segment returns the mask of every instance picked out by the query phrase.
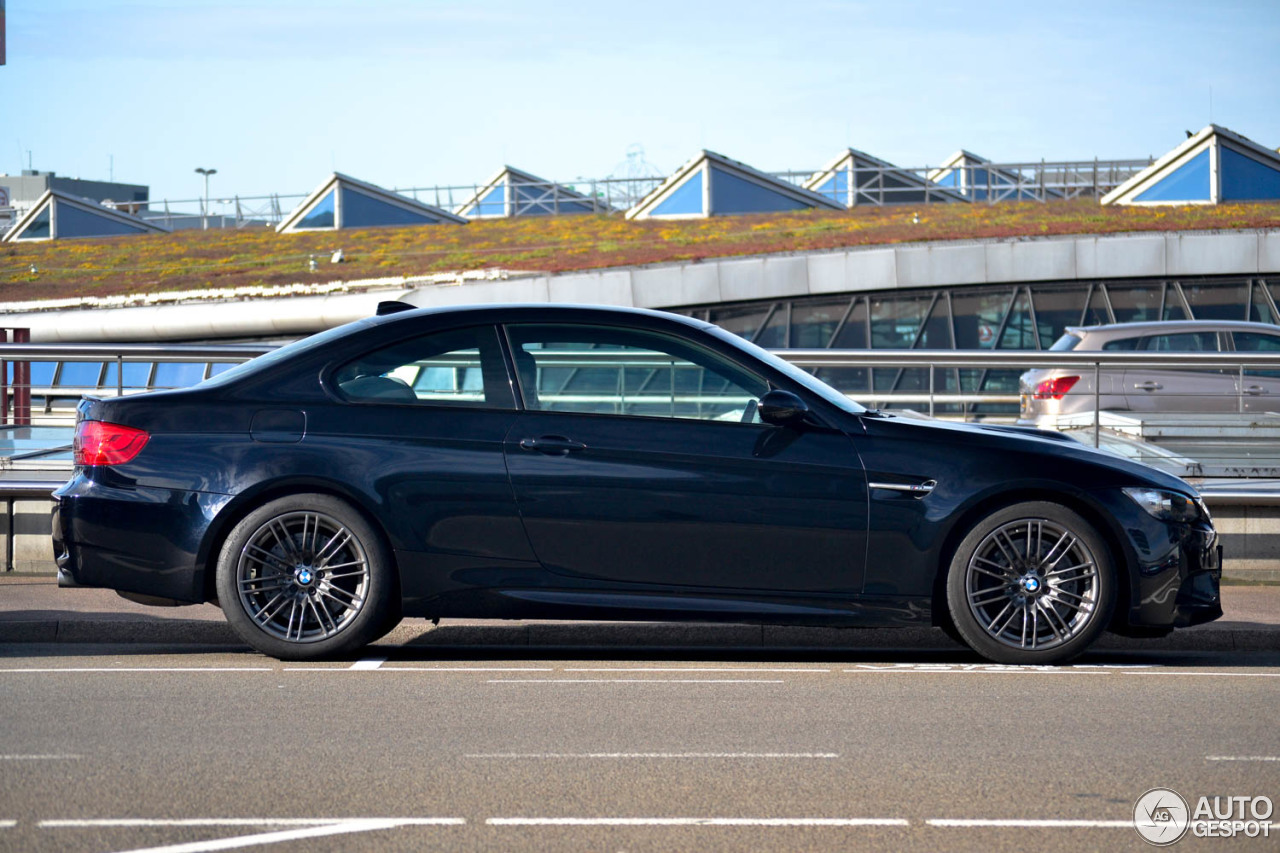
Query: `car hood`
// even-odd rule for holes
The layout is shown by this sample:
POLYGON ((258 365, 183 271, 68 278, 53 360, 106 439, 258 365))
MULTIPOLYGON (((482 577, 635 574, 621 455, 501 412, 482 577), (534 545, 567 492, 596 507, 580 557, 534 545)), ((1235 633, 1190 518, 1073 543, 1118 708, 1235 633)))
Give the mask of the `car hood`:
POLYGON ((870 435, 885 431, 894 433, 911 432, 915 439, 983 449, 1066 459, 1093 469, 1097 473, 1110 472, 1118 485, 1142 485, 1175 490, 1194 497, 1197 491, 1182 479, 1153 467, 1120 456, 1109 451, 1093 448, 1061 433, 1024 426, 956 423, 904 417, 882 412, 870 412, 862 416, 864 425, 870 435))

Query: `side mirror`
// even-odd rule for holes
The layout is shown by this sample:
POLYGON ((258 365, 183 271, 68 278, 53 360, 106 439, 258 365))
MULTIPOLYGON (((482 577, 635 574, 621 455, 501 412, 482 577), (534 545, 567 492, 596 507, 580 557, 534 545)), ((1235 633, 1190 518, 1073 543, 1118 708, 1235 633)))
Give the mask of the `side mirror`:
POLYGON ((809 409, 803 400, 795 394, 785 390, 775 389, 768 392, 758 400, 758 412, 761 420, 765 423, 777 426, 787 426, 798 425, 807 416, 809 409))

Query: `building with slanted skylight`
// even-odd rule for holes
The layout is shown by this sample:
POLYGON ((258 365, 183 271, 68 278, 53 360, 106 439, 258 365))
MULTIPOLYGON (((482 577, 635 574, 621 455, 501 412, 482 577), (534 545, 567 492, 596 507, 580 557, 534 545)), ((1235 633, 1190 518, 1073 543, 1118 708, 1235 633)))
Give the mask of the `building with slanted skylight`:
POLYGON ((170 231, 166 227, 99 204, 92 200, 79 197, 57 190, 46 190, 29 210, 9 229, 2 241, 9 242, 133 235, 170 231))
POLYGON ((309 230, 336 230, 364 227, 451 224, 466 224, 467 220, 440 208, 429 205, 339 173, 333 173, 275 228, 280 234, 309 230))
POLYGON ((806 188, 846 208, 869 204, 876 205, 914 203, 964 202, 968 199, 956 190, 940 186, 925 178, 861 151, 848 147, 805 182, 806 188))
POLYGON ((721 215, 791 211, 818 208, 840 210, 842 206, 829 199, 716 153, 704 150, 690 160, 625 213, 627 219, 675 218, 697 218, 721 215))
POLYGON ((1101 204, 1148 205, 1173 204, 1213 204, 1238 201, 1259 201, 1280 199, 1280 154, 1226 128, 1210 124, 1102 198, 1101 204))
POLYGON ((612 209, 602 200, 594 199, 566 186, 546 180, 508 165, 484 182, 472 196, 455 209, 455 213, 468 219, 606 212, 612 209))

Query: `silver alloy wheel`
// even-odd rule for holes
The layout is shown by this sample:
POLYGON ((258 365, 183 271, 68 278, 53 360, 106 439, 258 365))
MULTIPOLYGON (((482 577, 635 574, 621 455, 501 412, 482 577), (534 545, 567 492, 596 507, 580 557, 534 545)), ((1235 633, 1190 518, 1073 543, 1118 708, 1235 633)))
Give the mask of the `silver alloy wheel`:
POLYGON ((270 518, 253 532, 239 554, 235 576, 239 599, 244 611, 261 630, 289 643, 313 643, 335 636, 355 619, 366 604, 370 579, 370 562, 364 546, 348 527, 325 513, 293 511, 270 518))
POLYGON ((988 534, 973 552, 965 572, 965 593, 970 611, 987 635, 1003 645, 1017 649, 1040 650, 1060 646, 1083 632, 1090 625, 1099 605, 1099 567, 1094 554, 1081 538, 1060 524, 1045 518, 1026 518, 1005 523, 988 534))

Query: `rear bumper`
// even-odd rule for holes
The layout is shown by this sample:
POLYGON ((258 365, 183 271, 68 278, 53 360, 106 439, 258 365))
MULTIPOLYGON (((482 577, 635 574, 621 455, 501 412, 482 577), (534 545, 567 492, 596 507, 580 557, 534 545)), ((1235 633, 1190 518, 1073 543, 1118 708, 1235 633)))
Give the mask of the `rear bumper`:
POLYGON ((188 602, 204 601, 204 568, 199 562, 200 546, 216 513, 230 499, 225 495, 142 487, 127 482, 99 482, 79 473, 53 493, 52 537, 59 587, 99 587, 188 602))

